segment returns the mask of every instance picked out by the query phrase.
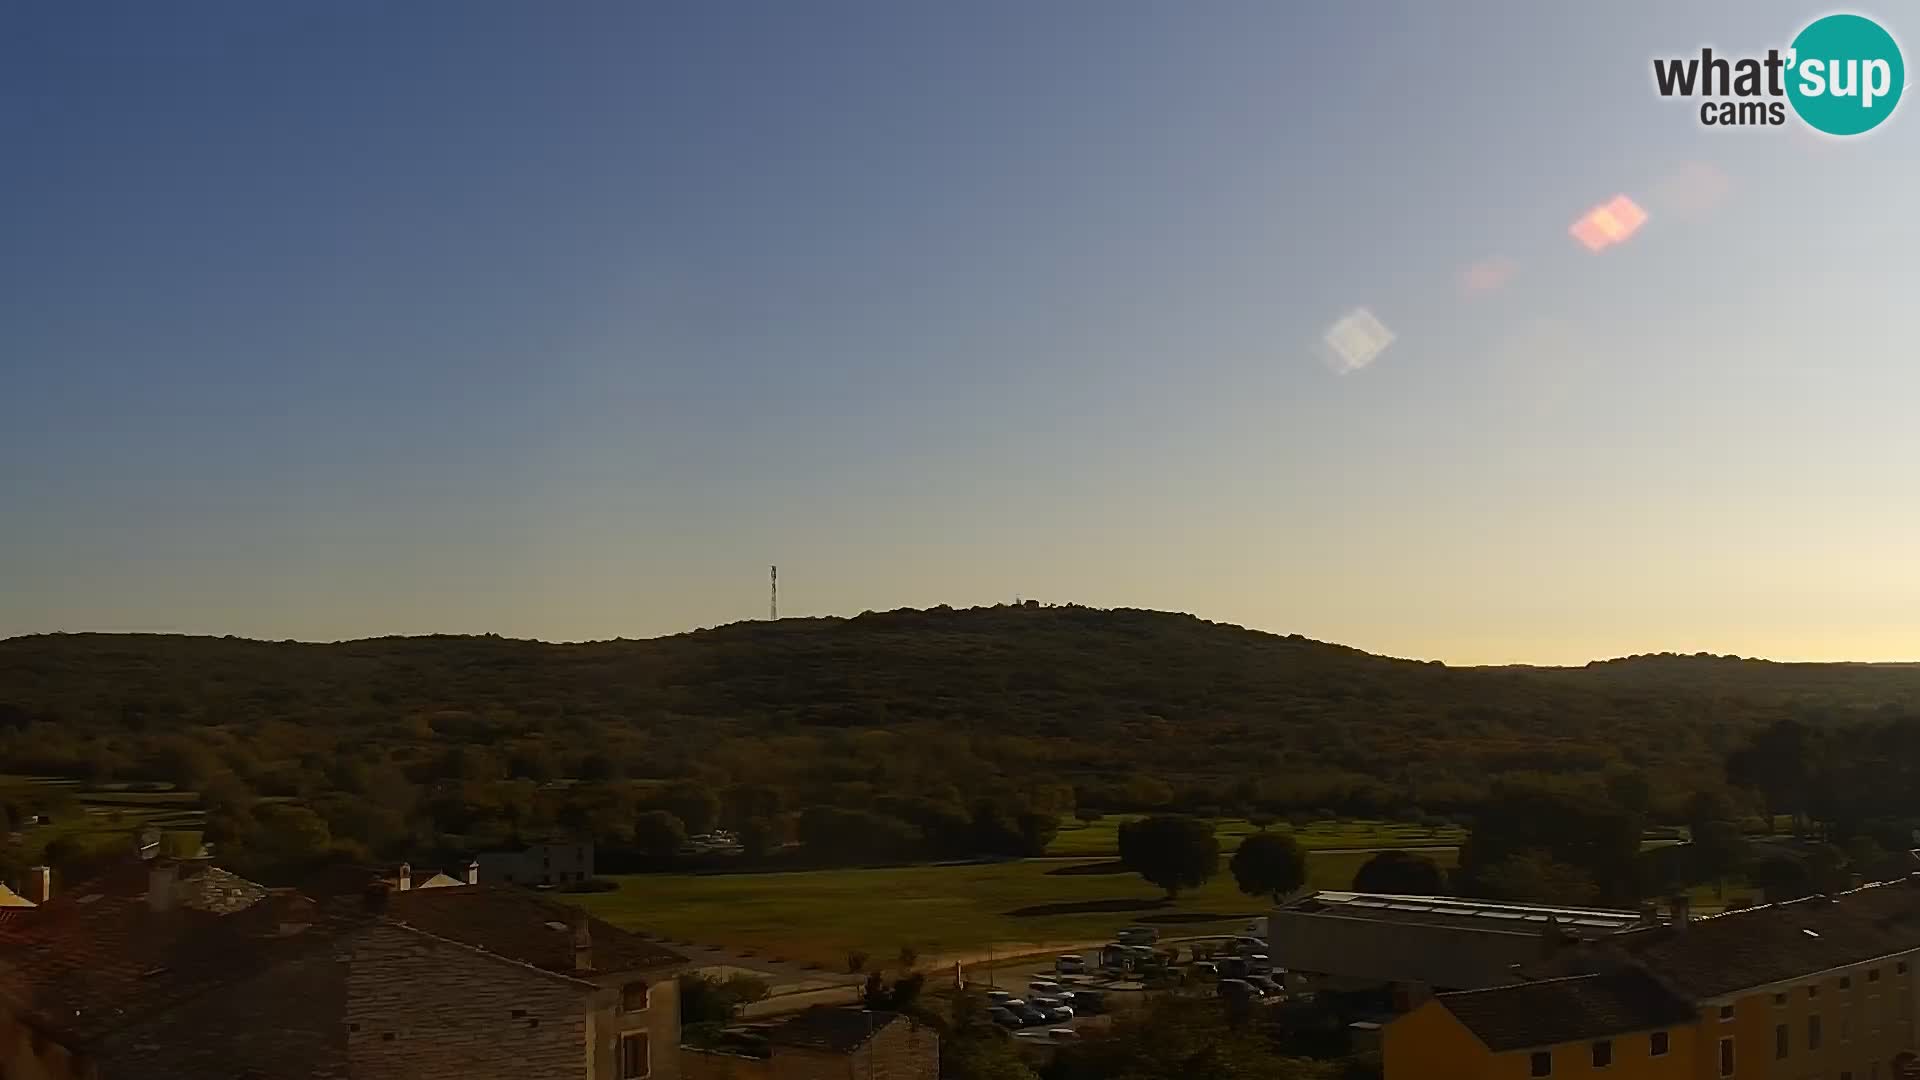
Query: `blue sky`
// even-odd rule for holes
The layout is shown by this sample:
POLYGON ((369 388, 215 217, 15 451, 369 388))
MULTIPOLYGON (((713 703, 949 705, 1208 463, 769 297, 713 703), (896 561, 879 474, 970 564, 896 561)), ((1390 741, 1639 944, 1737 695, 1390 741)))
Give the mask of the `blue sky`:
POLYGON ((1766 50, 1827 9, 1805 5, 1277 4, 482 4, 13 4, 0 19, 0 631, 153 630, 322 639, 445 630, 568 639, 654 635, 764 615, 766 565, 781 563, 786 614, 1039 599, 1158 607, 1450 662, 1563 662, 1665 648, 1819 659, 1920 658, 1915 331, 1916 145, 1910 106, 1864 139, 1824 141, 1796 127, 1714 131, 1651 89, 1651 57, 1766 50), (1362 305, 1399 336, 1371 367, 1338 376, 1313 355, 1325 326, 1362 305), (1651 213, 1638 235, 1595 256, 1566 235, 1575 216, 1623 191, 1651 213), (1500 289, 1463 295, 1463 270, 1496 257, 1514 270, 1500 289))

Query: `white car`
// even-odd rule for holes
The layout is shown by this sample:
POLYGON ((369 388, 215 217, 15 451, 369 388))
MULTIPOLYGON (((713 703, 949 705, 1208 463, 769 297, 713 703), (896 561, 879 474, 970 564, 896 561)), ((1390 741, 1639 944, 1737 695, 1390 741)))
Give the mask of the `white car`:
POLYGON ((1069 954, 1058 956, 1055 963, 1055 970, 1057 975, 1083 975, 1087 973, 1088 969, 1085 958, 1080 955, 1069 954))
POLYGON ((1029 981, 1028 987, 1029 997, 1051 997, 1059 995, 1065 992, 1065 988, 1060 984, 1044 979, 1034 979, 1029 981))

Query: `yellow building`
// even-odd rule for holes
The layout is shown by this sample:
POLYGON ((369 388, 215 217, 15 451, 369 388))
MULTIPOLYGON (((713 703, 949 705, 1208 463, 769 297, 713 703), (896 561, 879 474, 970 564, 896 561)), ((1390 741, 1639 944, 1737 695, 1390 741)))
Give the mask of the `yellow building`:
POLYGON ((1601 942, 1579 944, 1543 962, 1540 970, 1572 973, 1485 990, 1438 995, 1388 1025, 1383 1036, 1386 1080, 1505 1080, 1544 1077, 1686 1078, 1690 1080, 1920 1080, 1914 965, 1920 962, 1920 875, 1912 879, 1616 935, 1601 942))

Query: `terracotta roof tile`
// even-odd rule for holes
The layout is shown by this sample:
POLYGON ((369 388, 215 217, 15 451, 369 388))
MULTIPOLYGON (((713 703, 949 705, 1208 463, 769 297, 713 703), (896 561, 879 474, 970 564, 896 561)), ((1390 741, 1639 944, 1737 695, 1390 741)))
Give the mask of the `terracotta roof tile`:
POLYGON ((1437 995, 1436 999, 1492 1051, 1499 1052, 1590 1040, 1684 1024, 1694 1017, 1694 1009, 1644 972, 1632 969, 1614 973, 1576 976, 1488 989, 1437 995))
MULTIPOLYGON (((518 887, 483 885, 395 892, 388 895, 386 915, 392 919, 443 937, 561 974, 575 973, 572 920, 585 915, 579 909, 518 887)), ((688 962, 684 956, 597 918, 586 917, 590 936, 592 973, 602 975, 656 969, 688 962)))
POLYGON ((872 1036, 898 1018, 898 1014, 854 1008, 830 1006, 814 1006, 784 1022, 766 1030, 764 1037, 771 1045, 844 1053, 850 1053, 866 1043, 872 1036))
POLYGON ((1866 887, 1830 897, 1817 897, 1737 911, 1693 921, 1683 930, 1672 928, 1631 932, 1612 939, 1620 949, 1682 993, 1700 999, 1719 997, 1737 990, 1791 980, 1827 970, 1920 949, 1920 878, 1866 887))

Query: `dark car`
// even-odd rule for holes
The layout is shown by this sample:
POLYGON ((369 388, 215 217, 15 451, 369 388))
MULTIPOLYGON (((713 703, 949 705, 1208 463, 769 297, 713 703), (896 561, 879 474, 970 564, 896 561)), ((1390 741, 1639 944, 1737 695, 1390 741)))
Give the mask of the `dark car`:
POLYGON ((1022 1000, 1015 999, 1004 1003, 1001 1007, 1018 1019, 1019 1023, 1023 1026, 1033 1026, 1051 1022, 1047 1014, 1022 1000))
POLYGON ((1022 1026, 1021 1020, 1011 1011, 1001 1006, 996 1005, 991 1007, 987 1010, 989 1018, 996 1024, 1006 1029, 1015 1029, 1022 1026))
POLYGON ((1106 1007, 1104 992, 1096 990, 1076 990, 1069 997, 1070 1002, 1078 1015, 1094 1015, 1105 1012, 1106 1007))
POLYGON ((1255 988, 1264 996, 1276 996, 1282 993, 1282 989, 1278 983, 1270 977, 1265 975, 1255 974, 1247 977, 1245 981, 1255 988))

